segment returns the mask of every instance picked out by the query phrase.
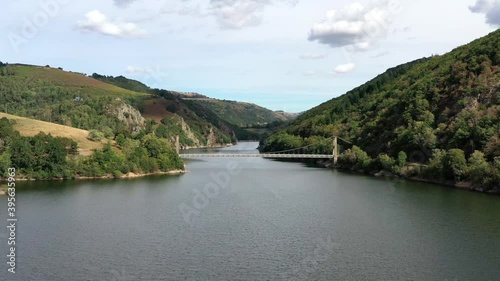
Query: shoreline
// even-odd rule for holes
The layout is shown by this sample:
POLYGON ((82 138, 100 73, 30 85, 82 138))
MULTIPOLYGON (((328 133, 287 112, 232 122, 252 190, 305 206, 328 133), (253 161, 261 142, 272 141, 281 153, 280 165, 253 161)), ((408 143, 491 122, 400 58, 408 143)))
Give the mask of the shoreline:
POLYGON ((210 149, 225 148, 230 147, 235 145, 232 143, 228 143, 230 144, 218 144, 215 146, 196 146, 192 147, 188 146, 182 146, 180 147, 180 151, 184 151, 192 149, 210 149))
MULTIPOLYGON (((130 172, 119 177, 114 177, 111 175, 102 176, 98 177, 86 176, 76 176, 73 178, 66 179, 64 178, 38 179, 16 178, 16 182, 43 181, 53 181, 76 180, 92 180, 107 179, 112 180, 114 179, 119 180, 123 180, 139 178, 150 176, 161 175, 181 175, 189 172, 185 169, 183 170, 174 170, 163 172, 146 173, 140 174, 130 172)), ((7 185, 3 183, 7 182, 2 179, 0 182, 0 196, 6 194, 7 185)))
POLYGON ((384 171, 380 171, 376 173, 367 173, 363 171, 344 168, 339 167, 333 165, 332 161, 315 161, 314 163, 319 167, 353 174, 354 175, 363 175, 372 177, 377 178, 384 178, 404 180, 410 182, 414 182, 430 184, 438 185, 442 187, 450 187, 455 189, 492 195, 500 196, 500 191, 494 191, 484 190, 483 188, 476 186, 472 183, 463 181, 459 182, 455 182, 450 180, 429 179, 417 177, 411 177, 399 176, 390 172, 384 171))
POLYGON ((343 172, 350 172, 354 174, 364 175, 377 178, 401 179, 406 181, 413 182, 432 184, 438 185, 444 187, 450 187, 455 189, 486 194, 491 195, 500 195, 500 191, 489 191, 479 188, 475 188, 471 182, 457 182, 442 180, 427 179, 423 178, 415 177, 408 177, 398 176, 392 173, 384 171, 381 171, 377 173, 366 173, 362 171, 353 170, 330 166, 329 168, 335 170, 343 172))

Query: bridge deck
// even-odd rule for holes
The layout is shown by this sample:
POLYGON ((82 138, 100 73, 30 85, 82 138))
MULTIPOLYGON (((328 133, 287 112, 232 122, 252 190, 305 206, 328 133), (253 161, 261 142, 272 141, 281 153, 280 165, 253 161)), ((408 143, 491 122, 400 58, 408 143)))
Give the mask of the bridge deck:
POLYGON ((180 154, 181 158, 189 159, 196 158, 243 158, 247 157, 264 158, 289 158, 312 159, 330 159, 334 158, 333 155, 321 154, 275 154, 271 153, 255 154, 257 153, 249 154, 240 154, 236 153, 226 154, 207 153, 203 154, 180 154))

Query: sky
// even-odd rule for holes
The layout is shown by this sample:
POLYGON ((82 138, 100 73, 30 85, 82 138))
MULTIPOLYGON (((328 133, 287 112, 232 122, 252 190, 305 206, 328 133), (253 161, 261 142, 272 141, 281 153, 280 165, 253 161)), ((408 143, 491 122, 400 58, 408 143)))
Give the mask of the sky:
POLYGON ((271 109, 298 112, 309 109, 330 99, 341 95, 382 73, 388 68, 423 57, 445 53, 497 29, 500 25, 500 0, 372 0, 368 1, 280 0, 19 0, 2 3, 2 16, 0 20, 0 61, 52 66, 86 74, 121 75, 141 81, 152 87, 188 92, 197 92, 214 98, 252 102, 271 109))

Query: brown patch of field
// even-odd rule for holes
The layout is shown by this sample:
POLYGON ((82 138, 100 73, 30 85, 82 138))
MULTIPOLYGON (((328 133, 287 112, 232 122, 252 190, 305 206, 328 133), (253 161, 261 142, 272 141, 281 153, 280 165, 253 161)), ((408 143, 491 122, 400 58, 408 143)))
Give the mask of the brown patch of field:
POLYGON ((165 117, 167 117, 175 115, 175 114, 168 111, 167 107, 175 104, 175 101, 172 101, 161 98, 152 98, 145 101, 145 103, 144 111, 142 114, 144 118, 159 121, 165 117))
POLYGON ((94 149, 101 149, 105 143, 90 141, 87 137, 90 131, 75 128, 52 123, 17 116, 3 113, 0 113, 0 118, 6 117, 5 118, 17 121, 13 128, 18 131, 19 131, 22 136, 34 136, 41 132, 48 134, 50 134, 55 137, 63 137, 71 139, 77 142, 79 147, 79 153, 84 156, 90 155, 94 149))

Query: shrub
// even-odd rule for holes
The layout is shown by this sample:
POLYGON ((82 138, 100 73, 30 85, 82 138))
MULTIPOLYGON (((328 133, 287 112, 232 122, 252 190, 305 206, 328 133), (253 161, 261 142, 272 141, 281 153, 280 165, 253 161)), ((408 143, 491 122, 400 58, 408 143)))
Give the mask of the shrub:
POLYGON ((464 178, 467 174, 468 169, 464 151, 460 149, 450 149, 446 154, 444 158, 444 173, 446 178, 451 179, 458 181, 464 178))
POLYGON ((104 133, 101 132, 96 130, 92 130, 89 132, 88 139, 89 139, 93 141, 100 141, 104 139, 104 133))
POLYGON ((444 160, 446 153, 444 150, 439 149, 435 149, 430 160, 428 165, 424 170, 424 175, 431 178, 440 179, 444 178, 444 160))
POLYGON ((345 151, 340 155, 339 154, 338 165, 344 168, 348 168, 357 170, 361 170, 368 171, 372 163, 372 159, 368 155, 367 153, 357 146, 353 146, 352 148, 345 151))
POLYGON ((406 163, 407 159, 407 155, 404 151, 400 151, 398 154, 397 160, 397 164, 399 167, 403 167, 406 163))
POLYGON ((380 165, 383 170, 387 171, 391 171, 393 170, 393 166, 395 166, 396 161, 388 155, 386 154, 381 154, 377 157, 377 161, 380 165))
POLYGON ((474 153, 470 156, 469 161, 468 177, 469 181, 470 181, 475 184, 480 184, 488 180, 487 178, 490 167, 489 163, 486 161, 484 153, 483 153, 479 151, 474 151, 474 153))

